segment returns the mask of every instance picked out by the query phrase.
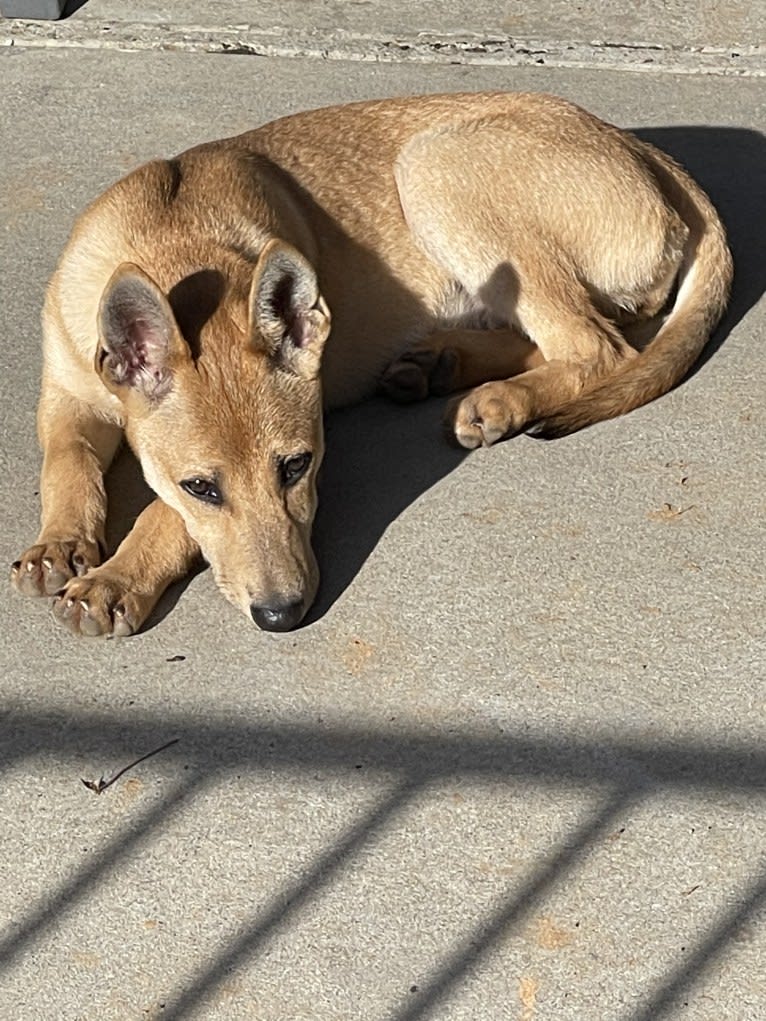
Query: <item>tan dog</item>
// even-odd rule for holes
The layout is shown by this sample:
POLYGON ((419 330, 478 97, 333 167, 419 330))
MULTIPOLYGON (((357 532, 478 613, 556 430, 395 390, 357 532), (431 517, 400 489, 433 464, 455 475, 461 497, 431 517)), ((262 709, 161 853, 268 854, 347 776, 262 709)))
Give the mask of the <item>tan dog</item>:
POLYGON ((241 136, 195 148, 172 160, 148 163, 112 187, 79 218, 49 287, 44 313, 44 368, 38 427, 43 450, 41 531, 36 544, 12 567, 15 586, 27 595, 55 594, 54 615, 76 633, 128 635, 140 627, 169 583, 185 573, 202 550, 223 593, 266 630, 285 630, 298 624, 314 597, 319 577, 310 541, 323 443, 322 408, 360 400, 379 386, 399 401, 473 388, 452 406, 456 440, 469 449, 528 429, 557 435, 630 410, 666 392, 687 373, 723 312, 733 269, 721 224, 706 195, 671 158, 559 98, 527 93, 429 97, 357 104, 291 116, 241 136), (115 554, 100 566, 106 509, 103 477, 124 431, 157 498, 142 514, 115 554), (655 338, 640 355, 626 341, 622 328, 668 313, 655 338))

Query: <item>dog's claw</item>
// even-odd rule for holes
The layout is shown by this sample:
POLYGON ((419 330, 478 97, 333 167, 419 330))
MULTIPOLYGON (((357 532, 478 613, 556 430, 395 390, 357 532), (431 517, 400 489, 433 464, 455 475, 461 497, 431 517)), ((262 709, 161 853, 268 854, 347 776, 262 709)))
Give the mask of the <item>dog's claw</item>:
POLYGON ((97 543, 84 540, 73 539, 56 541, 33 546, 22 555, 11 567, 11 582, 20 593, 30 596, 53 595, 63 588, 74 575, 81 576, 100 562, 100 551, 97 543))
POLYGON ((52 608, 55 619, 73 633, 91 637, 106 635, 125 637, 132 635, 144 620, 138 597, 127 591, 123 580, 109 573, 106 566, 81 577, 73 577, 54 600, 52 608))
POLYGON ((90 565, 82 554, 77 553, 72 556, 72 563, 77 576, 82 576, 90 569, 90 565))
POLYGON ((129 636, 133 633, 133 629, 127 617, 127 612, 125 606, 121 604, 115 608, 114 615, 113 634, 118 637, 125 637, 129 636))

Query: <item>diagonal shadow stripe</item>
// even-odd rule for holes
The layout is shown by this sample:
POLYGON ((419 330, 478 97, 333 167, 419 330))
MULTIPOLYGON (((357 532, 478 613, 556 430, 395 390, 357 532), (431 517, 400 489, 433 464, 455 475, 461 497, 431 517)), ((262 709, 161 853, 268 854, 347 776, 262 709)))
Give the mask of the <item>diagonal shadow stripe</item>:
POLYGON ((693 984, 714 961, 724 948, 729 939, 762 907, 766 904, 766 871, 765 869, 751 886, 739 905, 718 921, 699 942, 689 958, 666 978, 644 1006, 630 1016, 629 1021, 660 1021, 676 1003, 678 997, 693 984))
POLYGON ((42 932, 73 909, 114 871, 119 861, 131 851, 139 847, 153 835, 156 827, 180 811, 208 782, 208 777, 197 776, 188 778, 158 804, 133 823, 130 828, 119 833, 102 849, 92 855, 89 862, 80 869, 72 880, 61 885, 58 891, 36 907, 31 907, 24 922, 0 941, 0 972, 9 969, 17 959, 42 932))
POLYGON ((493 947, 514 923, 520 922, 552 888, 578 864, 583 855, 612 824, 616 818, 637 801, 644 792, 640 789, 618 789, 596 813, 579 827, 536 871, 519 895, 511 898, 457 948, 450 955, 413 1000, 400 1010, 390 1016, 389 1021, 414 1021, 428 1017, 450 992, 493 947))
POLYGON ((426 776, 410 778, 400 782, 388 796, 380 802, 319 857, 307 875, 275 898, 272 902, 250 926, 244 934, 232 942, 225 952, 221 954, 173 1001, 166 1000, 162 1021, 177 1021, 198 1005, 225 979, 232 968, 251 958, 276 931, 286 924, 330 883, 350 857, 377 834, 393 815, 407 805, 425 781, 426 776))

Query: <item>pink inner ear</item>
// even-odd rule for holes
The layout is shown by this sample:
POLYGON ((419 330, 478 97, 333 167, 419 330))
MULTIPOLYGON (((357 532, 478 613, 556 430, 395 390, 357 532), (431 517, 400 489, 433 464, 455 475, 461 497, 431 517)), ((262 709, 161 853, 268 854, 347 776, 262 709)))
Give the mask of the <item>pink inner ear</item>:
POLYGON ((166 382, 169 378, 164 361, 167 347, 163 331, 147 319, 135 319, 125 327, 122 342, 115 352, 117 362, 114 367, 118 379, 129 386, 145 389, 149 377, 158 384, 166 382))
POLYGON ((160 345, 150 323, 143 319, 135 319, 127 329, 123 349, 123 355, 126 372, 126 382, 133 386, 142 373, 148 373, 158 380, 162 377, 162 369, 157 359, 160 354, 160 345))
POLYGON ((295 318, 292 323, 290 333, 294 343, 297 347, 302 348, 307 347, 313 338, 314 332, 314 325, 308 316, 299 314, 295 318))

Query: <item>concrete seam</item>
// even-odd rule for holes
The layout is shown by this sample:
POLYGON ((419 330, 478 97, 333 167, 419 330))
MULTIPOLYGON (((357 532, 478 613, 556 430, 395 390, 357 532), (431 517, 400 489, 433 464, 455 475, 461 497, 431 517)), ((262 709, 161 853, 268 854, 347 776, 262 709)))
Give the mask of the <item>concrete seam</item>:
POLYGON ((247 25, 218 28, 161 24, 117 23, 93 19, 79 22, 33 22, 22 20, 0 21, 0 46, 30 48, 88 48, 133 51, 152 50, 282 57, 293 57, 376 62, 407 62, 493 66, 540 66, 753 77, 766 77, 766 46, 726 47, 699 46, 669 47, 651 43, 617 43, 601 40, 582 42, 523 40, 500 35, 438 35, 420 32, 410 36, 367 35, 335 29, 309 31, 255 28, 247 25))

